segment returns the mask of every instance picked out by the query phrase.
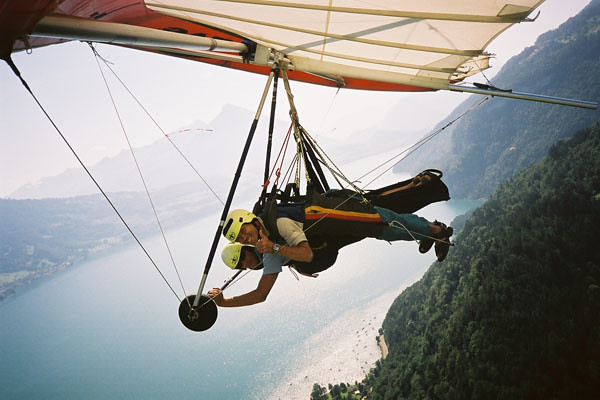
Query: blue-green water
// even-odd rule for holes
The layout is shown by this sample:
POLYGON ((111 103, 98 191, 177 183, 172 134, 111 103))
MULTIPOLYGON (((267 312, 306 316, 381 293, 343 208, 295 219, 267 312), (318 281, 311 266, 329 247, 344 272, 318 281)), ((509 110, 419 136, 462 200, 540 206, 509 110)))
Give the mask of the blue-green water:
MULTIPOLYGON (((316 279, 302 278, 298 281, 287 271, 281 275, 267 302, 255 306, 236 309, 220 309, 217 323, 208 331, 197 333, 186 330, 177 317, 178 300, 166 286, 138 247, 133 247, 90 262, 63 273, 7 301, 0 305, 0 399, 98 399, 163 398, 250 399, 278 398, 278 391, 294 368, 306 368, 302 360, 327 354, 335 344, 335 336, 308 347, 305 343, 337 322, 347 311, 369 313, 364 305, 387 293, 393 293, 422 275, 434 260, 434 254, 419 255, 416 243, 388 243, 372 240, 366 240, 343 250, 336 265, 316 279)), ((213 216, 177 231, 167 232, 188 295, 196 292, 217 217, 213 216)), ((418 214, 428 218, 448 221, 477 204, 473 202, 452 201, 427 207, 418 214)), ((163 248, 162 239, 153 239, 146 244, 181 298, 182 291, 163 248)), ((232 295, 254 288, 261 273, 254 272, 233 285, 226 293, 232 295)), ((230 272, 215 261, 206 287, 219 286, 230 272)), ((299 391, 308 399, 313 381, 311 376, 299 391)))

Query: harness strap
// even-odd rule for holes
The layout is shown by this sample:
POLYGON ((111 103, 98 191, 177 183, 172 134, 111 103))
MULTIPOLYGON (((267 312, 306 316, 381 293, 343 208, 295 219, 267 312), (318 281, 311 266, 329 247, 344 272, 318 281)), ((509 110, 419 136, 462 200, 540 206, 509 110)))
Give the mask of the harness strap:
POLYGON ((299 127, 300 139, 305 145, 303 148, 307 155, 310 162, 306 163, 307 172, 312 175, 311 177, 316 188, 321 190, 321 194, 322 193, 331 189, 330 188, 320 164, 319 160, 316 155, 311 143, 307 140, 306 136, 306 132, 301 126, 299 127))
POLYGON ((279 68, 275 68, 273 71, 274 76, 270 118, 269 121, 269 126, 267 146, 266 155, 264 175, 264 179, 265 183, 263 186, 263 190, 261 196, 262 197, 266 196, 266 192, 268 184, 270 177, 269 173, 270 163, 270 159, 272 144, 272 139, 273 135, 275 114, 277 97, 278 81, 279 76, 280 72, 279 68))

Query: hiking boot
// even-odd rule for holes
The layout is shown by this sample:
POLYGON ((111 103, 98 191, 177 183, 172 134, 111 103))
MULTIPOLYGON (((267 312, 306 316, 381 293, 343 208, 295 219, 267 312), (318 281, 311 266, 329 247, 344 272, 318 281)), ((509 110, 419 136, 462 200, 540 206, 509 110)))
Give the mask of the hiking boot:
MULTIPOLYGON (((433 245, 436 238, 438 238, 438 235, 431 234, 431 237, 426 237, 422 238, 419 242, 419 252, 423 254, 427 253, 431 248, 433 245)), ((446 228, 445 224, 442 223, 436 220, 432 224, 441 227, 442 229, 440 233, 443 233, 446 228)))
POLYGON ((423 254, 427 253, 430 250, 434 243, 434 238, 424 237, 419 242, 419 252, 423 254))
POLYGON ((437 258, 438 262, 444 261, 448 253, 450 246, 454 245, 450 242, 450 238, 453 233, 453 227, 447 227, 442 222, 441 224, 442 231, 434 236, 439 240, 435 240, 435 251, 437 258))

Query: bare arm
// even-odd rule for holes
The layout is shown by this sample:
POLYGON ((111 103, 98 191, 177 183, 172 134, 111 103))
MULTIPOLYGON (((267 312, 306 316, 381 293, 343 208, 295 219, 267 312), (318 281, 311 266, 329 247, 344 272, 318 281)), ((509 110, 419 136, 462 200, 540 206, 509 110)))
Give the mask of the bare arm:
POLYGON ((213 297, 216 304, 222 307, 238 307, 256 304, 265 301, 273 286, 278 276, 277 272, 276 274, 272 274, 262 275, 261 279, 260 279, 256 289, 250 292, 241 295, 228 298, 225 298, 221 290, 217 288, 213 288, 208 292, 208 296, 213 297))
MULTIPOLYGON (((278 254, 289 259, 302 262, 310 262, 313 258, 313 253, 308 242, 304 241, 295 246, 282 245, 277 253, 278 254)), ((257 250, 261 253, 273 253, 273 247, 274 243, 265 235, 262 230, 259 230, 259 239, 256 246, 257 250)))

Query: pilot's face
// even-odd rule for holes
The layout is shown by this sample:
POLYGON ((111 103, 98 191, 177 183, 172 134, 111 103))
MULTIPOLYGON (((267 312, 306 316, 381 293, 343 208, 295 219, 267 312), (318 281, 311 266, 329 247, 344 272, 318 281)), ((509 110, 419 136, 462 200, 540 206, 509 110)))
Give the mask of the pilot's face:
POLYGON ((236 240, 240 243, 245 244, 252 245, 256 245, 258 238, 258 229, 251 223, 245 223, 241 227, 236 240))
POLYGON ((239 268, 244 269, 254 269, 259 266, 261 262, 256 252, 251 249, 243 249, 241 255, 242 257, 239 263, 239 268))

